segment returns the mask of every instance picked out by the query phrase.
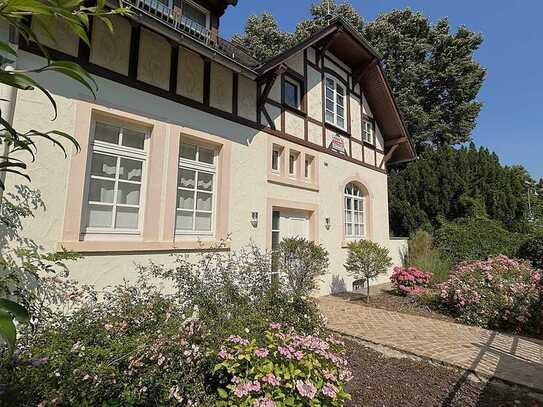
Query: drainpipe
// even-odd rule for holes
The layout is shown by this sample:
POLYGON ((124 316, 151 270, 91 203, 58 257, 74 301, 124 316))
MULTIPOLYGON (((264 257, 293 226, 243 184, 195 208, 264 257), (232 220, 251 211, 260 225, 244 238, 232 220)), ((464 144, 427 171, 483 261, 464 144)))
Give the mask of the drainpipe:
MULTIPOLYGON (((13 118, 15 109, 17 94, 17 88, 12 87, 4 84, 0 84, 0 114, 11 126, 13 123, 13 118)), ((10 54, 0 56, 1 63, 4 70, 9 71, 16 69, 17 57, 10 54)), ((15 29, 11 26, 9 26, 8 43, 17 53, 18 50, 18 35, 15 29)), ((9 145, 3 141, 2 146, 2 150, 0 154, 0 162, 4 162, 9 152, 9 145)), ((5 186, 6 172, 0 172, 0 178, 5 186)), ((0 209, 2 202, 3 194, 4 190, 0 188, 0 209)))

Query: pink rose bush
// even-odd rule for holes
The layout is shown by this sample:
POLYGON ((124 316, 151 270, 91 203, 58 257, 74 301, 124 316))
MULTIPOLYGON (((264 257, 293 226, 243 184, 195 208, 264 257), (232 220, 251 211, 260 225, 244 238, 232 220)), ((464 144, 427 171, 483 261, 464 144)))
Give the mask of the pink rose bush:
POLYGON ((395 267, 392 275, 390 279, 398 293, 403 294, 401 295, 415 294, 421 291, 428 286, 430 278, 432 277, 432 273, 422 271, 414 267, 395 267))
POLYGON ((463 322, 491 328, 514 329, 518 332, 527 331, 540 315, 537 308, 542 294, 541 272, 535 269, 526 261, 511 259, 505 256, 498 256, 481 261, 464 262, 458 265, 450 275, 448 280, 439 286, 441 301, 463 322))
POLYGON ((217 354, 219 361, 214 367, 214 371, 224 376, 226 385, 218 390, 220 398, 217 406, 257 406, 272 407, 277 406, 314 405, 342 406, 351 397, 345 390, 345 386, 352 376, 348 367, 343 343, 331 336, 326 339, 310 336, 299 335, 292 329, 283 328, 280 324, 272 324, 265 336, 265 346, 258 346, 256 341, 232 336, 217 354))

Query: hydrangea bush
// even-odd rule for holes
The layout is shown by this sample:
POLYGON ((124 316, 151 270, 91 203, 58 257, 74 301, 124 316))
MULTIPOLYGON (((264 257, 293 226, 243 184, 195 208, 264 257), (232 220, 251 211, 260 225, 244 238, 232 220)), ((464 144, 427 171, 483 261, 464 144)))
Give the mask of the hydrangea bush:
POLYGON ((345 390, 345 386, 351 377, 344 354, 344 344, 330 335, 326 340, 311 335, 307 336, 299 335, 292 329, 285 329, 279 324, 271 324, 271 328, 266 333, 264 343, 232 335, 217 355, 219 360, 213 371, 223 375, 224 387, 219 388, 220 401, 217 406, 250 406, 269 407, 314 405, 342 406, 351 397, 345 390))
POLYGON ((391 281, 397 292, 403 295, 414 294, 419 293, 425 289, 428 285, 433 273, 422 271, 415 267, 395 267, 392 276, 390 277, 391 281))
POLYGON ((442 302, 463 322, 491 328, 514 329, 518 332, 530 330, 541 316, 541 312, 538 305, 542 294, 541 277, 541 272, 534 269, 529 262, 512 259, 505 256, 497 256, 484 261, 465 262, 458 265, 445 283, 440 284, 442 302))

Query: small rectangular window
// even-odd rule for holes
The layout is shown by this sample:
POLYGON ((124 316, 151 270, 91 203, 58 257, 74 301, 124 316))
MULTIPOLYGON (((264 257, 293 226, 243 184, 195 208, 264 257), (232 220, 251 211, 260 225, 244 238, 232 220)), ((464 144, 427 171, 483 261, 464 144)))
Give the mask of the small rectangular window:
POLYGON ((110 231, 123 232, 131 232, 140 230, 143 188, 145 164, 147 157, 145 150, 146 131, 126 128, 125 126, 96 121, 94 125, 90 172, 88 176, 87 209, 86 227, 88 231, 105 232, 110 231))
POLYGON ((281 171, 280 170, 280 151, 279 149, 274 147, 272 151, 272 163, 271 168, 272 166, 272 171, 277 172, 281 171))
POLYGON ((308 156, 305 157, 304 166, 304 176, 308 181, 311 177, 311 170, 313 158, 308 156))
POLYGON ((290 152, 289 157, 289 175, 293 175, 292 176, 296 175, 296 171, 298 156, 299 154, 295 152, 290 152))
POLYGON ((286 105, 293 107, 297 109, 300 107, 300 98, 299 100, 300 90, 299 92, 300 86, 293 81, 289 80, 284 80, 284 101, 286 105))
POLYGON ((184 0, 183 3, 183 8, 182 10, 183 16, 191 22, 208 29, 210 28, 209 12, 202 7, 190 1, 184 0))
POLYGON ((363 119, 363 137, 364 141, 373 145, 375 141, 374 136, 374 126, 373 122, 367 119, 363 119))

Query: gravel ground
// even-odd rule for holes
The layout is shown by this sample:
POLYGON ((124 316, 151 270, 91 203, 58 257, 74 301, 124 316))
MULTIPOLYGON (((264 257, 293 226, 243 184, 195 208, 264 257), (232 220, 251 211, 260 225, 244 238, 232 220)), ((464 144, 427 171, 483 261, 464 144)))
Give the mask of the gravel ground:
POLYGON ((409 407, 430 406, 480 407, 543 407, 543 403, 531 397, 526 390, 515 388, 502 384, 487 383, 471 380, 466 373, 428 362, 407 357, 395 357, 387 356, 358 342, 347 340, 346 344, 350 365, 353 371, 354 378, 349 384, 348 389, 352 395, 352 400, 346 406, 383 407, 396 407, 405 406, 409 407))

